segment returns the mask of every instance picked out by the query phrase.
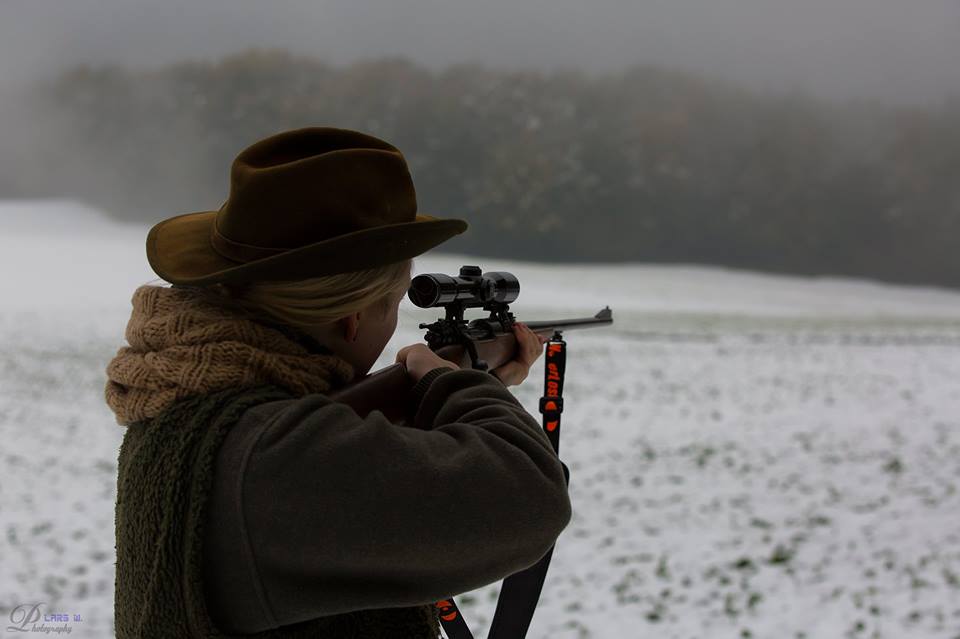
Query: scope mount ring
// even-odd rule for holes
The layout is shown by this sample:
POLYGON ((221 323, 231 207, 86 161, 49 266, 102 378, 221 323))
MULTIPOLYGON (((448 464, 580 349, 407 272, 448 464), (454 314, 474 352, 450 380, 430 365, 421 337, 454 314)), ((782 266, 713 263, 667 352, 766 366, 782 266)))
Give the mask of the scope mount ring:
MULTIPOLYGON (((436 350, 443 346, 455 344, 461 344, 470 356, 472 369, 488 371, 488 363, 484 360, 480 359, 475 344, 465 331, 467 324, 463 317, 464 312, 467 306, 459 302, 453 302, 442 306, 445 310, 445 316, 430 324, 422 323, 418 327, 428 329, 425 338, 431 348, 436 350)), ((481 307, 491 314, 486 318, 473 320, 472 323, 478 323, 487 327, 487 332, 491 332, 490 323, 495 321, 501 325, 504 331, 511 330, 515 320, 513 314, 509 312, 509 304, 501 302, 489 302, 481 307)))

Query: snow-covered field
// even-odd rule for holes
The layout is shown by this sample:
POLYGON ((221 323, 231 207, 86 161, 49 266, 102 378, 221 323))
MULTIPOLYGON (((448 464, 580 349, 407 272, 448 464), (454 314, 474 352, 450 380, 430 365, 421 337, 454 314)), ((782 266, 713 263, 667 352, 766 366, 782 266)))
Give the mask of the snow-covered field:
MULTIPOLYGON (((608 303, 614 313, 614 326, 567 332, 568 358, 560 454, 571 469, 572 522, 559 539, 529 638, 925 638, 960 638, 960 292, 834 279, 794 278, 698 267, 543 265, 429 254, 416 258, 416 272, 456 272, 462 263, 515 273, 523 285, 513 312, 522 319, 591 315, 608 303)), ((15 606, 44 602, 43 613, 80 614, 82 621, 66 624, 77 637, 112 637, 113 539, 116 457, 122 433, 102 399, 105 365, 122 342, 133 288, 156 279, 142 253, 147 227, 115 225, 87 207, 69 201, 0 202, 0 340, 3 344, 0 365, 0 620, 5 631, 15 606)), ((496 584, 455 597, 476 637, 486 636, 500 585, 496 584)), ((439 316, 404 302, 397 334, 374 368, 390 364, 399 347, 422 339, 417 324, 439 316)), ((533 415, 542 389, 542 363, 514 392, 533 415)))

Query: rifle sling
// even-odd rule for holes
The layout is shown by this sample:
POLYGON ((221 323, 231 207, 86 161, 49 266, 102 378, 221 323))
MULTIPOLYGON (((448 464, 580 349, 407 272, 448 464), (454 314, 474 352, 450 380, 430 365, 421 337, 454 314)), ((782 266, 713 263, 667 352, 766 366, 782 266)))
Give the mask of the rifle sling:
MULTIPOLYGON (((555 546, 551 546, 544 556, 535 564, 504 579, 487 639, 521 639, 525 637, 534 614, 555 546)), ((566 357, 566 343, 558 331, 546 344, 546 359, 544 369, 544 393, 539 402, 539 411, 543 416, 543 427, 555 451, 559 454, 560 418, 563 408, 562 390, 564 378, 566 357)), ((474 639, 454 600, 450 597, 435 603, 440 610, 440 622, 448 639, 474 639)), ((566 482, 569 487, 569 468, 561 461, 566 482)))

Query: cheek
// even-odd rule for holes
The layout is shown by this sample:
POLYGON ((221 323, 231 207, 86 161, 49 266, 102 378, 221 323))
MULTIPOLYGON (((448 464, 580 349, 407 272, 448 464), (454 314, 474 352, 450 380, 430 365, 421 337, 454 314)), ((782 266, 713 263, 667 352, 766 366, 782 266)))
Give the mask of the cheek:
POLYGON ((395 315, 392 319, 388 320, 384 327, 384 331, 382 335, 382 340, 385 345, 392 337, 396 330, 397 325, 398 321, 395 315))
POLYGON ((390 314, 381 321, 379 330, 380 336, 380 340, 385 345, 393 335, 398 325, 398 313, 394 309, 390 314))

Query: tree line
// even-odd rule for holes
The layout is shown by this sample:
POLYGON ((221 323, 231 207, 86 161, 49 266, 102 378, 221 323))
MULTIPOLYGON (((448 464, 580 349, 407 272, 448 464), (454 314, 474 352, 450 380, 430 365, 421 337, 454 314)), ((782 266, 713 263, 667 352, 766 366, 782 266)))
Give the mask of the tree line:
POLYGON ((955 243, 960 235, 960 96, 926 107, 896 108, 868 101, 826 102, 801 94, 762 94, 694 74, 650 66, 634 66, 616 73, 590 74, 574 69, 543 71, 494 69, 476 64, 456 64, 434 72, 401 57, 370 59, 340 67, 285 51, 252 49, 213 62, 187 61, 149 69, 80 65, 37 87, 29 101, 46 125, 36 144, 18 151, 43 172, 5 169, 0 195, 66 195, 83 198, 122 218, 155 221, 178 213, 218 208, 228 195, 230 161, 247 144, 283 129, 318 125, 354 128, 388 140, 403 151, 413 176, 422 213, 467 219, 471 230, 445 243, 444 249, 488 256, 546 261, 696 263, 796 274, 865 277, 893 282, 959 286, 960 274, 955 243))

